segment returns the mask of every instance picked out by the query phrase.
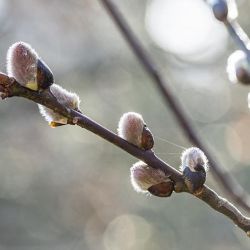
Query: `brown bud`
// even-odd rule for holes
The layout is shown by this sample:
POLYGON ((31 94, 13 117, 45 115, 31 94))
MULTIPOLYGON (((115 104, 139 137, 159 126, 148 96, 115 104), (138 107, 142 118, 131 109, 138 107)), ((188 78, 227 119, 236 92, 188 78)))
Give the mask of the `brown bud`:
POLYGON ((152 195, 160 197, 167 197, 171 196, 172 193, 174 189, 174 185, 172 181, 170 179, 169 181, 160 183, 152 186, 148 188, 148 190, 152 195))
POLYGON ((153 135, 147 126, 145 125, 143 129, 141 140, 141 147, 146 150, 149 150, 153 148, 154 144, 154 140, 153 135))
POLYGON ((39 58, 37 61, 37 79, 38 89, 46 89, 54 83, 54 77, 52 72, 46 63, 39 58))
POLYGON ((250 83, 250 77, 249 73, 245 68, 241 67, 237 68, 236 69, 236 76, 239 82, 243 83, 241 84, 249 85, 250 83))
POLYGON ((228 76, 230 81, 234 83, 241 83, 245 85, 249 85, 250 83, 250 64, 248 60, 247 56, 243 51, 239 50, 234 52, 228 57, 227 66, 227 70, 228 76))
POLYGON ((211 2, 213 2, 212 7, 213 12, 216 19, 223 22, 227 20, 228 13, 228 9, 227 2, 224 0, 218 0, 214 1, 211 2))

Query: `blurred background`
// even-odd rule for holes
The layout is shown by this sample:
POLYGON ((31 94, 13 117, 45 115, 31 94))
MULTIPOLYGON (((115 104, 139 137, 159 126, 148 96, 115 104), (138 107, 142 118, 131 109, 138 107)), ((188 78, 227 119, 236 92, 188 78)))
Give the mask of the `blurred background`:
MULTIPOLYGON (((101 250, 162 250, 211 249, 244 250, 249 249, 249 239, 225 217, 212 210, 204 203, 187 194, 173 194, 168 200, 136 193, 131 186, 129 169, 136 159, 87 131, 77 127, 67 126, 51 129, 40 115, 36 104, 20 98, 12 98, 0 102, 0 250, 57 250, 101 250)), ((169 109, 164 106, 162 98, 129 49, 98 0, 0 0, 0 70, 5 72, 6 52, 11 44, 20 40, 30 43, 54 72, 56 82, 65 88, 77 92, 81 98, 81 108, 85 114, 115 132, 120 117, 124 112, 133 111, 141 113, 155 137, 155 153, 177 169, 180 164, 181 147, 191 146, 184 136, 169 109)), ((250 116, 247 104, 248 87, 229 83, 226 72, 227 57, 236 49, 223 25, 215 20, 208 6, 202 0, 115 0, 136 33, 160 67, 162 73, 171 84, 171 88, 189 115, 195 127, 223 166, 233 175, 246 190, 250 192, 250 152, 250 116)), ((250 1, 238 0, 239 22, 250 35, 249 15, 250 1)), ((207 183, 219 193, 227 197, 209 173, 207 183)))

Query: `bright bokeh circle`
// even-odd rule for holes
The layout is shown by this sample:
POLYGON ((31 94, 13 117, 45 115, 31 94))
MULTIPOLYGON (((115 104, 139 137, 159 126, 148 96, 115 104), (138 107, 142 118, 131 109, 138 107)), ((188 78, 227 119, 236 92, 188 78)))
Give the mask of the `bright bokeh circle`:
POLYGON ((145 22, 147 31, 152 39, 159 47, 184 59, 194 61, 209 61, 213 60, 219 56, 225 51, 227 43, 227 33, 225 27, 218 21, 214 17, 210 8, 204 1, 196 0, 150 0, 148 6, 147 5, 145 22))

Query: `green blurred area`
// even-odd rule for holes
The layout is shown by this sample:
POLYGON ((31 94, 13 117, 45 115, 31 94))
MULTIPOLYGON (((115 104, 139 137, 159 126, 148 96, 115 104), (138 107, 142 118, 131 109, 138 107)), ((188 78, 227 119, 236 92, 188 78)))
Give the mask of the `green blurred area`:
MULTIPOLYGON (((204 203, 187 194, 173 194, 168 200, 135 193, 130 184, 129 169, 136 159, 98 137, 78 127, 68 126, 51 129, 39 114, 37 105, 19 97, 1 101, 0 111, 0 250, 30 249, 39 250, 76 250, 81 249, 104 250, 161 250, 165 249, 178 250, 190 249, 217 250, 249 249, 249 239, 225 217, 212 210, 204 203)), ((54 72, 56 82, 65 88, 77 92, 81 98, 81 109, 85 114, 115 132, 119 118, 124 112, 133 111, 141 113, 148 126, 155 136, 155 152, 164 160, 175 167, 179 168, 182 149, 171 144, 164 140, 186 147, 191 146, 176 123, 171 111, 167 108, 158 92, 129 49, 105 11, 97 0, 45 0, 41 1, 35 0, 0 0, 0 69, 5 72, 5 58, 8 47, 13 43, 20 40, 30 43, 54 72)), ((198 131, 223 166, 231 172, 246 190, 250 190, 249 178, 250 117, 247 102, 248 87, 230 84, 225 73, 226 59, 235 46, 229 41, 225 54, 212 63, 192 64, 164 52, 153 44, 144 27, 145 1, 136 0, 117 1, 117 3, 128 19, 130 24, 158 63, 164 76, 170 80, 172 90, 191 118, 198 131), (199 81, 204 78, 209 75, 205 84, 199 81)), ((249 1, 241 1, 239 8, 240 15, 239 20, 250 35, 248 10, 250 6, 249 1)), ((209 173, 208 182, 217 192, 224 195, 219 185, 209 173)))

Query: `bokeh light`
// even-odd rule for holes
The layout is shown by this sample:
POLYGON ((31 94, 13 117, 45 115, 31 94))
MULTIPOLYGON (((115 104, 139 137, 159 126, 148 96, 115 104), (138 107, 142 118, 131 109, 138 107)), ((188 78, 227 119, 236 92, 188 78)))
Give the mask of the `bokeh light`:
POLYGON ((208 5, 204 1, 196 0, 153 0, 149 2, 147 9, 145 23, 146 21, 146 27, 153 41, 162 49, 179 57, 183 60, 186 60, 192 62, 208 62, 214 60, 224 53, 227 45, 227 33, 223 25, 216 20, 215 19, 208 5))
POLYGON ((111 221, 106 230, 104 234, 104 245, 106 250, 126 250, 142 248, 145 243, 145 246, 151 235, 151 227, 149 223, 143 218, 139 216, 127 214, 126 215, 122 215, 118 217, 111 221))

